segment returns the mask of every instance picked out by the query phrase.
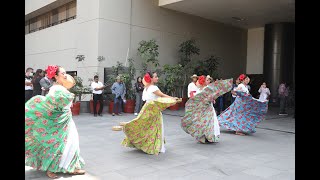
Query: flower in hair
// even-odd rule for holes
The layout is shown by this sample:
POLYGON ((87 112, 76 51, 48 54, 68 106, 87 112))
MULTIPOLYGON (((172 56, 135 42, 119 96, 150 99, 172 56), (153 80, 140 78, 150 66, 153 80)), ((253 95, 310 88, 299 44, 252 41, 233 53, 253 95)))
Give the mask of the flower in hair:
POLYGON ((203 75, 201 75, 198 80, 198 81, 201 86, 205 85, 205 83, 206 77, 203 75))
POLYGON ((150 73, 146 73, 144 77, 144 79, 147 83, 151 83, 151 78, 149 74, 150 73))
POLYGON ((238 79, 241 81, 243 81, 246 77, 246 75, 245 74, 241 74, 238 79))
POLYGON ((55 76, 58 69, 58 66, 54 65, 49 65, 47 69, 46 68, 47 76, 50 80, 51 79, 55 76))

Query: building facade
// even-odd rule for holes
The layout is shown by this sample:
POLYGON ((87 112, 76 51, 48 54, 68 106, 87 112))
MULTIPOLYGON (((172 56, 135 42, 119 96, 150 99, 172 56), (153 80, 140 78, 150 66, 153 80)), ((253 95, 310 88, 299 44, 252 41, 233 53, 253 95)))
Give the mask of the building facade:
POLYGON ((63 66, 68 71, 77 71, 78 76, 83 77, 85 86, 88 79, 97 74, 102 78, 104 74, 104 68, 116 65, 117 61, 125 63, 127 57, 134 59, 138 73, 142 61, 137 55, 138 43, 142 40, 156 39, 159 48, 159 59, 160 65, 178 63, 179 59, 178 53, 179 45, 184 41, 194 38, 200 49, 199 60, 214 54, 222 59, 218 71, 222 78, 236 77, 241 73, 263 74, 263 36, 264 27, 249 29, 233 26, 177 11, 163 7, 164 1, 154 0, 34 0, 25 0, 25 61, 26 67, 39 68, 43 69, 49 64, 55 64, 63 66), (86 58, 80 62, 75 58, 80 54, 86 58), (100 62, 96 59, 101 55, 106 59, 100 62))

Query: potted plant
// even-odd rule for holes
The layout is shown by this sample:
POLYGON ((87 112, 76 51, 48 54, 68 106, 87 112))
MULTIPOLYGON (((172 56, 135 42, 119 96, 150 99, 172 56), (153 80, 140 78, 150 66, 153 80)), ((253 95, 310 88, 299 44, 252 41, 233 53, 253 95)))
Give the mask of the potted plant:
POLYGON ((187 100, 187 83, 191 74, 194 74, 195 61, 191 60, 194 55, 199 55, 200 53, 200 49, 196 46, 195 42, 196 43, 194 39, 189 39, 191 40, 184 41, 184 42, 180 44, 179 54, 180 58, 180 64, 181 64, 183 69, 182 80, 181 93, 182 101, 180 104, 183 108, 187 100))
POLYGON ((134 81, 135 73, 136 69, 135 71, 134 62, 133 64, 134 60, 130 58, 129 60, 128 58, 129 65, 127 69, 126 68, 126 73, 122 75, 123 81, 125 83, 126 89, 126 102, 124 105, 124 112, 127 113, 134 113, 135 103, 135 93, 132 82, 134 81))
MULTIPOLYGON (((166 85, 165 84, 166 93, 173 97, 178 96, 178 91, 177 85, 178 87, 180 83, 181 85, 181 76, 183 69, 182 65, 181 64, 173 65, 169 65, 167 64, 163 66, 163 71, 165 75, 165 79, 166 85)), ((180 105, 178 103, 174 105, 169 107, 170 110, 178 110, 180 105)))
POLYGON ((74 94, 75 94, 75 99, 74 97, 72 108, 71 106, 72 115, 79 115, 80 113, 80 105, 81 97, 83 94, 87 94, 90 93, 90 89, 88 87, 84 87, 82 83, 83 81, 80 77, 76 76, 74 76, 75 81, 76 83, 69 91, 74 94), (77 99, 78 96, 78 101, 77 99))

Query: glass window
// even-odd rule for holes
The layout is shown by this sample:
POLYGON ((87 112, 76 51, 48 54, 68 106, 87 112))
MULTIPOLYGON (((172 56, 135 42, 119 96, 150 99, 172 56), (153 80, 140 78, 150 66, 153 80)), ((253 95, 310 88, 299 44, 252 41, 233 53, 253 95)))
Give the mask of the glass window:
POLYGON ((47 28, 51 23, 51 17, 50 19, 51 13, 50 12, 46 14, 42 16, 41 16, 40 20, 41 18, 41 28, 47 28))
POLYGON ((31 33, 57 24, 62 23, 68 20, 74 19, 76 16, 76 1, 73 1, 69 3, 55 9, 51 11, 41 15, 33 18, 27 21, 25 21, 25 34, 31 33))
POLYGON ((54 9, 52 12, 51 17, 51 21, 53 25, 56 25, 58 22, 59 18, 58 17, 58 13, 59 15, 58 9, 54 9))
POLYGON ((29 20, 27 21, 25 21, 25 34, 28 34, 29 32, 29 20))
POLYGON ((66 5, 63 6, 58 8, 59 15, 58 16, 60 24, 61 22, 62 21, 66 19, 66 5))
POLYGON ((69 18, 75 16, 76 16, 76 1, 74 1, 70 3, 67 5, 67 18, 69 18))

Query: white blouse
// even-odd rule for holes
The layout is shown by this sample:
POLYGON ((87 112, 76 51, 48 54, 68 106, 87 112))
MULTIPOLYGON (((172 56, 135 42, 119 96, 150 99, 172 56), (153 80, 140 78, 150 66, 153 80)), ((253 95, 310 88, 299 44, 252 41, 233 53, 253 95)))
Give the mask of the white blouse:
POLYGON ((248 89, 245 85, 241 83, 242 84, 239 84, 237 88, 235 90, 237 91, 244 92, 248 94, 249 94, 249 90, 248 89))
POLYGON ((158 87, 154 85, 150 85, 149 87, 145 88, 144 88, 142 96, 142 100, 148 102, 156 99, 160 97, 155 94, 153 93, 158 90, 160 89, 158 87))
POLYGON ((193 91, 197 91, 199 89, 196 85, 195 83, 191 82, 188 86, 188 96, 190 99, 190 92, 193 91))

